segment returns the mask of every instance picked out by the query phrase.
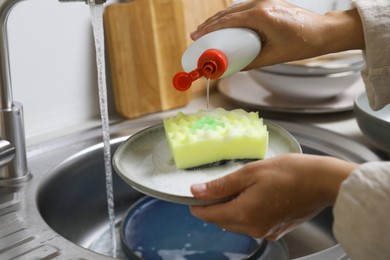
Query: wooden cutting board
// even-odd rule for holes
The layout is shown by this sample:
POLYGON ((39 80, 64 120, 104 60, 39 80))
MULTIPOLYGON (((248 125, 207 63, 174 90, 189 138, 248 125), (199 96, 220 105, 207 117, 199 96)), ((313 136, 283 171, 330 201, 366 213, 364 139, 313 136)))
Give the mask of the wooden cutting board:
POLYGON ((106 6, 104 17, 104 23, 109 69, 117 113, 127 118, 132 118, 147 114, 176 108, 187 104, 193 95, 197 95, 201 90, 203 94, 205 82, 197 81, 190 91, 180 92, 174 89, 172 85, 172 77, 177 72, 182 71, 181 60, 182 54, 192 41, 188 34, 195 29, 197 25, 204 21, 207 17, 228 6, 231 0, 135 0, 128 3, 117 3, 106 6))

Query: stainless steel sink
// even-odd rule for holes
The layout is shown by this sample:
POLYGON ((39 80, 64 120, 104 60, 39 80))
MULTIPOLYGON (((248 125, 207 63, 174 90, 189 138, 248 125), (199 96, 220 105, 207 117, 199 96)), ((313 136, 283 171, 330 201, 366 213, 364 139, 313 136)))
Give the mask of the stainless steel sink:
MULTIPOLYGON (((34 178, 23 186, 0 188, 0 259, 30 259, 34 258, 57 259, 111 259, 111 253, 106 196, 102 146, 99 128, 35 147, 29 151, 29 162, 34 178)), ((328 208, 312 219, 286 235, 283 239, 287 246, 292 259, 344 259, 345 255, 332 234, 332 225, 333 221, 331 208, 328 208)), ((286 122, 274 121, 289 131, 298 139, 306 153, 330 155, 357 162, 381 159, 378 155, 359 144, 344 137, 322 129, 286 122)), ((144 195, 130 187, 114 173, 114 186, 115 210, 117 218, 118 227, 122 216, 130 206, 144 195)), ((136 124, 127 122, 120 123, 111 127, 112 135, 111 146, 113 151, 130 135, 145 127, 160 122, 141 122, 136 124)), ((117 257, 124 257, 119 247, 117 257)))
MULTIPOLYGON (((40 186, 37 196, 37 205, 42 216, 49 226, 55 231, 67 239, 83 247, 105 254, 110 254, 111 247, 110 242, 109 227, 107 205, 103 151, 102 145, 95 145, 76 154, 56 167, 43 181, 40 186), (106 247, 99 247, 97 243, 104 244, 101 240, 106 240, 106 247)), ((113 169, 113 183, 115 211, 118 223, 118 227, 122 216, 129 207, 144 195, 136 191, 119 178, 113 169)), ((113 152, 125 138, 118 138, 111 141, 111 145, 113 152)))

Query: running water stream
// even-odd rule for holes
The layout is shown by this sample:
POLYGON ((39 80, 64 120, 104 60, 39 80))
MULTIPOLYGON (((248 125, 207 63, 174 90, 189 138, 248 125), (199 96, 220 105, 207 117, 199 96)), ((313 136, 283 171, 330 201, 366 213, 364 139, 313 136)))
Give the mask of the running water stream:
POLYGON ((112 171, 111 162, 110 139, 109 121, 107 101, 107 92, 105 68, 105 55, 104 40, 103 17, 103 3, 98 5, 90 5, 91 16, 94 36, 95 41, 96 55, 98 78, 99 100, 102 125, 102 130, 104 149, 104 162, 106 178, 106 187, 107 195, 108 213, 110 224, 110 230, 112 245, 112 256, 116 258, 117 246, 115 231, 115 223, 114 200, 113 190, 112 171))

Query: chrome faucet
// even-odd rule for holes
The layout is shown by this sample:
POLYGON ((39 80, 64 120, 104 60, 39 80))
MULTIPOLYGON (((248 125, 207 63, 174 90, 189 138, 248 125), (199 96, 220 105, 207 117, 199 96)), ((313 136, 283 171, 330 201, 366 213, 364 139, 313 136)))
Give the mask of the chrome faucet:
MULTIPOLYGON (((32 175, 28 169, 27 164, 26 146, 25 139, 23 113, 22 104, 14 101, 12 94, 12 83, 11 81, 8 42, 7 31, 7 22, 9 14, 13 7, 23 0, 0 0, 0 186, 16 185, 30 179, 32 175)), ((84 2, 90 5, 103 4, 106 0, 58 0, 61 2, 84 2)))

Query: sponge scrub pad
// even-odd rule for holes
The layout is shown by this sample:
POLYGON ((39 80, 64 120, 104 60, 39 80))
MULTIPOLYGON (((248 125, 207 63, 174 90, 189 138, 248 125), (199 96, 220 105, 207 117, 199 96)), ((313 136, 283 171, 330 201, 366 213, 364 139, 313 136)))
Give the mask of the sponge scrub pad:
POLYGON ((231 111, 227 111, 222 108, 218 108, 214 110, 201 110, 194 114, 186 115, 180 111, 175 117, 164 119, 164 127, 167 139, 177 168, 180 169, 192 168, 224 160, 239 159, 261 159, 265 157, 268 145, 268 133, 266 125, 263 124, 262 118, 259 118, 258 112, 247 112, 241 109, 236 109, 231 111))

